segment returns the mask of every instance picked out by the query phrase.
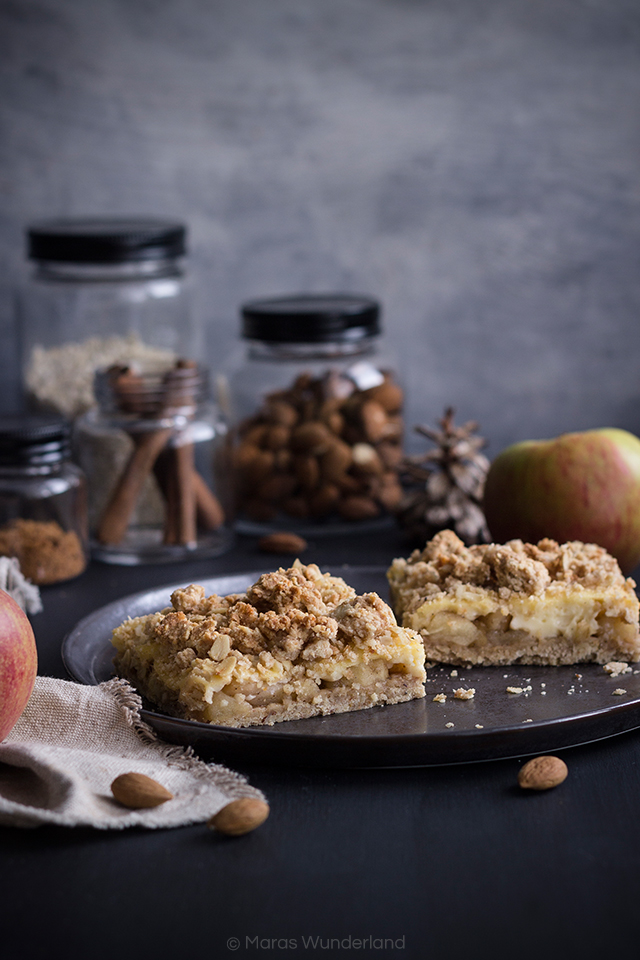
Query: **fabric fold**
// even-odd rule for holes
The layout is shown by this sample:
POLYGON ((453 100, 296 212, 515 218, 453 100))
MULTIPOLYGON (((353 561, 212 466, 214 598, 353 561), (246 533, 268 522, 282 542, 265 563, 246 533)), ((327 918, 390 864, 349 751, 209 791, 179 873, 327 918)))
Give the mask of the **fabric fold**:
POLYGON ((165 743, 140 716, 141 698, 126 680, 115 678, 95 687, 47 677, 38 677, 26 709, 6 739, 0 745, 0 824, 27 827, 49 824, 115 829, 132 827, 165 828, 204 822, 232 800, 242 797, 265 799, 261 792, 249 784, 245 777, 219 764, 202 762, 190 748, 165 743), (172 799, 152 809, 132 810, 114 800, 109 786, 118 775, 130 772, 143 773, 162 784, 174 795, 172 799))

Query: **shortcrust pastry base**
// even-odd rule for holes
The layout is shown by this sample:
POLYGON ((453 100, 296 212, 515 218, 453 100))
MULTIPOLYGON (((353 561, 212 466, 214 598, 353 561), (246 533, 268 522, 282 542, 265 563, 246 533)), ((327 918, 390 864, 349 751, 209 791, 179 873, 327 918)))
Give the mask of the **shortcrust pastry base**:
POLYGON ((515 540, 503 545, 485 544, 468 547, 449 529, 436 535, 422 551, 416 549, 408 559, 396 558, 388 571, 393 608, 400 623, 419 632, 423 640, 427 661, 459 665, 508 665, 513 664, 566 665, 584 662, 606 663, 611 660, 640 661, 639 602, 631 578, 624 578, 615 559, 599 546, 574 541, 561 545, 547 538, 534 545, 515 540))

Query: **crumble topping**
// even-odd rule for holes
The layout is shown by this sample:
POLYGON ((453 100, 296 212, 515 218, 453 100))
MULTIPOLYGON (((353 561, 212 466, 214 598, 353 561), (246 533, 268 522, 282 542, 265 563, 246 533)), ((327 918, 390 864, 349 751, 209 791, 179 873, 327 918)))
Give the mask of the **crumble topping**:
POLYGON ((512 540, 503 545, 493 544, 478 544, 467 547, 451 529, 439 532, 422 550, 415 549, 408 558, 393 559, 388 575, 403 610, 411 611, 416 604, 442 593, 464 593, 463 586, 495 590, 506 601, 513 595, 540 596, 551 584, 580 585, 584 587, 623 586, 626 582, 615 559, 601 547, 576 541, 561 544, 547 538, 533 544, 512 540))
POLYGON ((611 661, 603 665, 604 671, 614 678, 622 674, 633 672, 626 661, 611 661))

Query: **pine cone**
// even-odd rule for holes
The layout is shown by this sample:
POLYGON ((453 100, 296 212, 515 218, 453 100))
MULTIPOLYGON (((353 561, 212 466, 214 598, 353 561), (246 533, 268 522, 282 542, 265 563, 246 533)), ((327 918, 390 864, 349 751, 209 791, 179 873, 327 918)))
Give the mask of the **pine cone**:
POLYGON ((473 420, 458 427, 454 425, 454 408, 447 408, 437 430, 424 426, 416 426, 415 431, 435 443, 435 448, 422 455, 403 458, 399 471, 407 490, 395 514, 399 524, 416 542, 423 544, 442 529, 451 529, 467 544, 488 542, 490 538, 481 505, 485 479, 490 461, 480 452, 487 442, 475 433, 479 425, 473 420))

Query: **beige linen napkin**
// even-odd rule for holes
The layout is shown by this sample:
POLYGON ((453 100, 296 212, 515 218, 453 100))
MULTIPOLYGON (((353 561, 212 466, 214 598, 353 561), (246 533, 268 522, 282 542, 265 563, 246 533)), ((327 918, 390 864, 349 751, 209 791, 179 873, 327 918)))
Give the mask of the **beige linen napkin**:
POLYGON ((222 766, 202 761, 188 748, 170 745, 160 740, 140 716, 141 699, 127 682, 117 678, 95 686, 39 676, 24 713, 6 739, 0 745, 0 824, 27 827, 49 824, 105 829, 174 827, 206 821, 231 800, 241 797, 264 798, 261 792, 249 785, 244 777, 222 766), (110 786, 116 775, 135 771, 154 778, 171 792, 174 798, 153 809, 133 810, 120 805, 112 798, 110 786))

